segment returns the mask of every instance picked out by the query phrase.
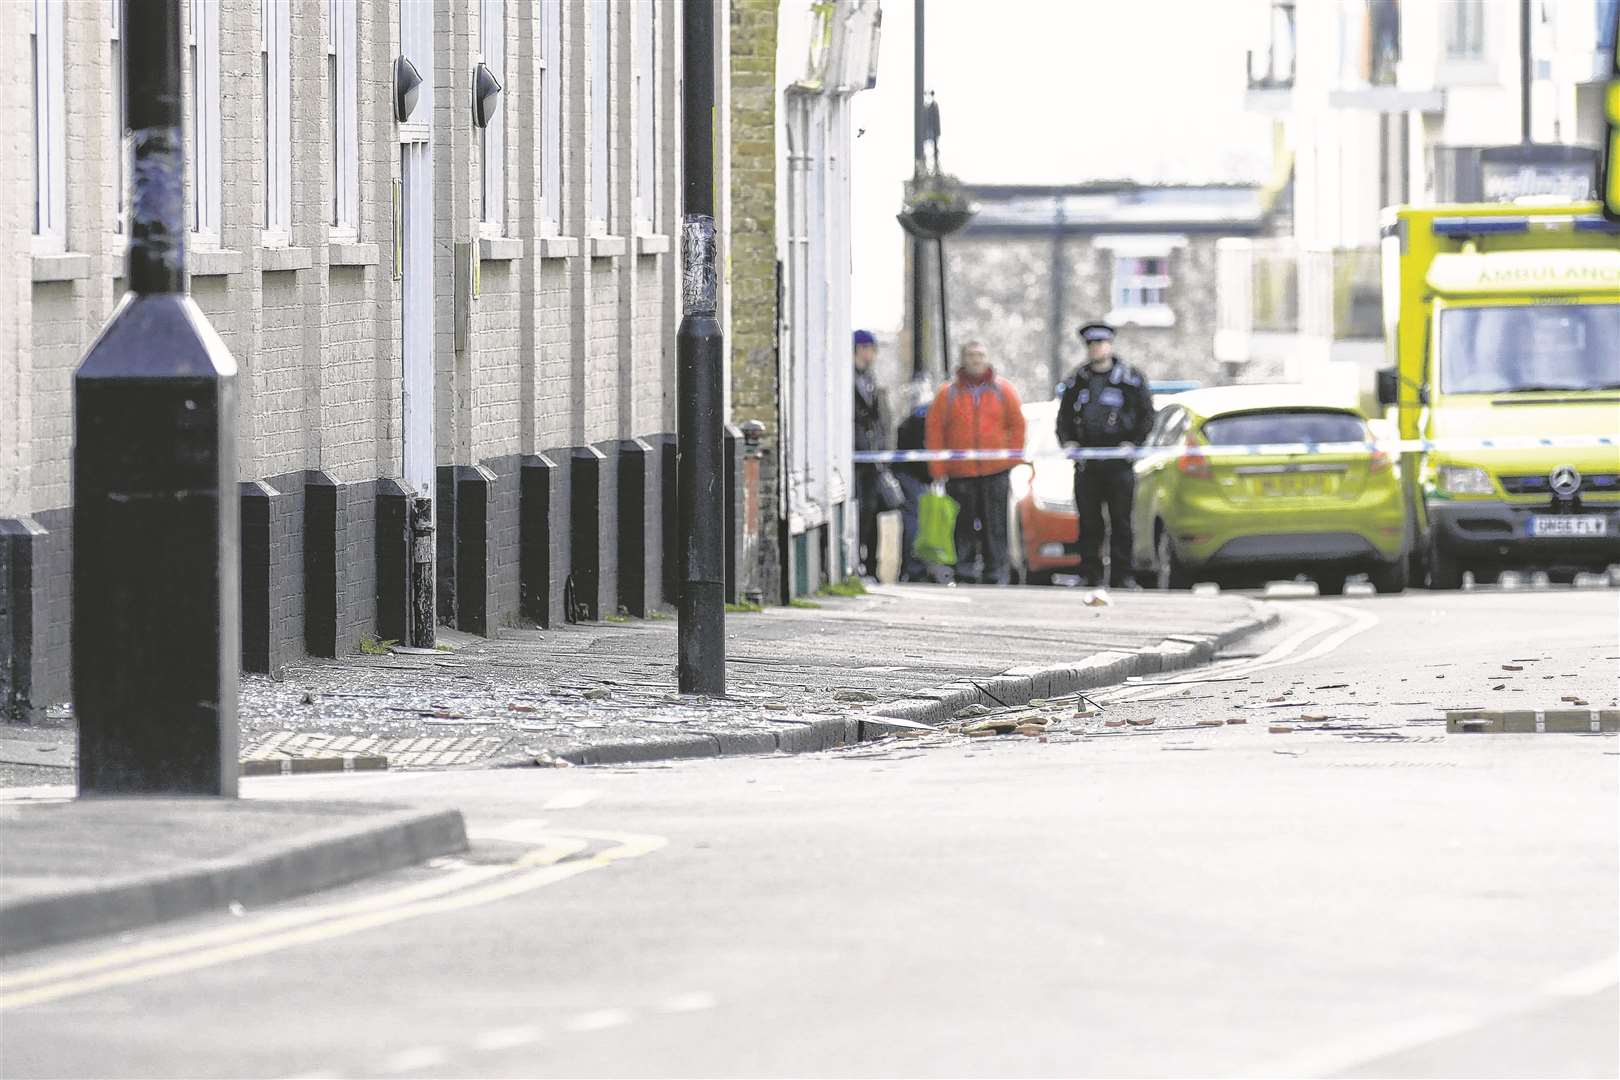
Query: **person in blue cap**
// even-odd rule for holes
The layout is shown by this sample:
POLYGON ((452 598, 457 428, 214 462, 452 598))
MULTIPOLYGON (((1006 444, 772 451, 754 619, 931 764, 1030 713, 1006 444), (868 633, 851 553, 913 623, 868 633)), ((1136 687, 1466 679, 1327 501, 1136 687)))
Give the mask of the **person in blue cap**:
MULTIPOLYGON (((859 329, 853 333, 853 438, 855 451, 876 451, 888 449, 888 438, 891 427, 886 397, 876 380, 873 369, 877 354, 877 339, 869 330, 859 329)), ((858 528, 859 560, 862 576, 875 577, 877 567, 878 515, 882 510, 899 508, 885 504, 884 487, 895 485, 892 480, 885 481, 884 466, 872 464, 855 465, 855 492, 858 505, 858 528)))
MULTIPOLYGON (((1114 329, 1105 323, 1093 321, 1078 328, 1088 359, 1068 377, 1057 414, 1056 429, 1059 443, 1066 448, 1134 447, 1144 443, 1156 415, 1147 378, 1113 354, 1114 329)), ((1074 472, 1075 501, 1079 518, 1080 575, 1084 584, 1096 586, 1105 580, 1114 588, 1135 589, 1132 525, 1134 478, 1131 458, 1076 460, 1074 472), (1106 579, 1102 559, 1105 507, 1110 555, 1106 579)))

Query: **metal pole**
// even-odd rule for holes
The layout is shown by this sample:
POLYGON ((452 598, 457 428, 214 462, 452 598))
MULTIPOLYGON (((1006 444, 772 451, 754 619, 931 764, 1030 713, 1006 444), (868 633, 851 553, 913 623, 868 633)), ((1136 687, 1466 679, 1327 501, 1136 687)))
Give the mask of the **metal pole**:
POLYGON ((948 297, 946 285, 946 267, 943 237, 938 237, 935 242, 937 262, 937 272, 940 303, 940 321, 942 356, 942 362, 947 376, 950 370, 951 360, 948 321, 948 297))
POLYGON ((1533 142, 1531 122, 1532 114, 1531 98, 1533 73, 1532 68, 1532 0, 1520 0, 1520 88, 1521 140, 1525 145, 1533 142))
POLYGON ((235 362, 185 290, 183 200, 185 168, 181 130, 181 24, 179 0, 124 0, 126 134, 133 151, 126 294, 76 371, 73 533, 73 697, 79 730, 78 772, 79 794, 237 794, 237 688, 240 662, 239 509, 235 447, 235 362))
POLYGON ((681 693, 725 696, 725 643, 724 610, 726 526, 723 456, 723 340, 717 313, 714 147, 715 118, 714 21, 713 0, 689 0, 683 7, 683 171, 682 272, 683 317, 677 335, 677 511, 684 576, 678 607, 678 687, 681 693))
MULTIPOLYGON (((924 0, 914 0, 914 180, 919 178, 923 166, 925 117, 924 102, 925 64, 924 60, 925 26, 924 0)), ((912 316, 911 337, 914 379, 924 379, 927 373, 926 350, 922 329, 923 300, 925 289, 924 247, 920 239, 908 238, 911 249, 911 308, 912 316)), ((948 368, 949 358, 943 359, 948 368)))

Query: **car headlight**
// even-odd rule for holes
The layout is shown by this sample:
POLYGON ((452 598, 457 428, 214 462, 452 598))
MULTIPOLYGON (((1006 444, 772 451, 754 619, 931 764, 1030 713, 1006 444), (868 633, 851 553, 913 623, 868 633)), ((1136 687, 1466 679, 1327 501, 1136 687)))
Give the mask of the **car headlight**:
POLYGON ((1438 471, 1438 489, 1444 493, 1456 495, 1470 495, 1491 494, 1494 490, 1491 477, 1484 469, 1474 466, 1463 466, 1441 465, 1438 471))

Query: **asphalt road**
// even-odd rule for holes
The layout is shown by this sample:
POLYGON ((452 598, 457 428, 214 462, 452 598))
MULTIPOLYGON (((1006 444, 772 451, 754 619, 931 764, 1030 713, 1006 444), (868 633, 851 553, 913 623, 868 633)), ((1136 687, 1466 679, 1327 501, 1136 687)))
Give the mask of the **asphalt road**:
POLYGON ((250 794, 455 802, 478 839, 472 854, 313 900, 18 958, 0 979, 0 1076, 525 1076, 558 1075, 1613 1076, 1620 1071, 1618 742, 1613 736, 1449 735, 1432 721, 1444 706, 1556 706, 1563 695, 1613 705, 1620 662, 1620 595, 1605 589, 1281 600, 1282 622, 1229 659, 1170 685, 1138 685, 1100 696, 1105 717, 1155 721, 1033 738, 942 738, 806 756, 696 761, 663 766, 277 779, 247 786, 250 794), (1272 721, 1304 714, 1363 730, 1269 732, 1272 721))

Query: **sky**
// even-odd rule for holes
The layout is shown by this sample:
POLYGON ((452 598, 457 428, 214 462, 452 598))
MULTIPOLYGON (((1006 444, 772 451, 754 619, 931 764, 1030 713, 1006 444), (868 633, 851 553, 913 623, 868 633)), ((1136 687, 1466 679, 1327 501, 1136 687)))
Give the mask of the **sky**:
MULTIPOLYGON (((971 183, 1071 183, 1094 179, 1153 181, 1264 181, 1270 168, 1270 119, 1244 110, 1245 53, 1258 35, 1249 23, 1258 5, 1246 0, 926 0, 925 80, 940 102, 943 170, 971 183)), ((903 233, 895 220, 904 181, 912 174, 913 0, 883 0, 883 26, 877 87, 855 96, 853 172, 854 325, 886 330, 899 328, 903 317, 903 233)))

